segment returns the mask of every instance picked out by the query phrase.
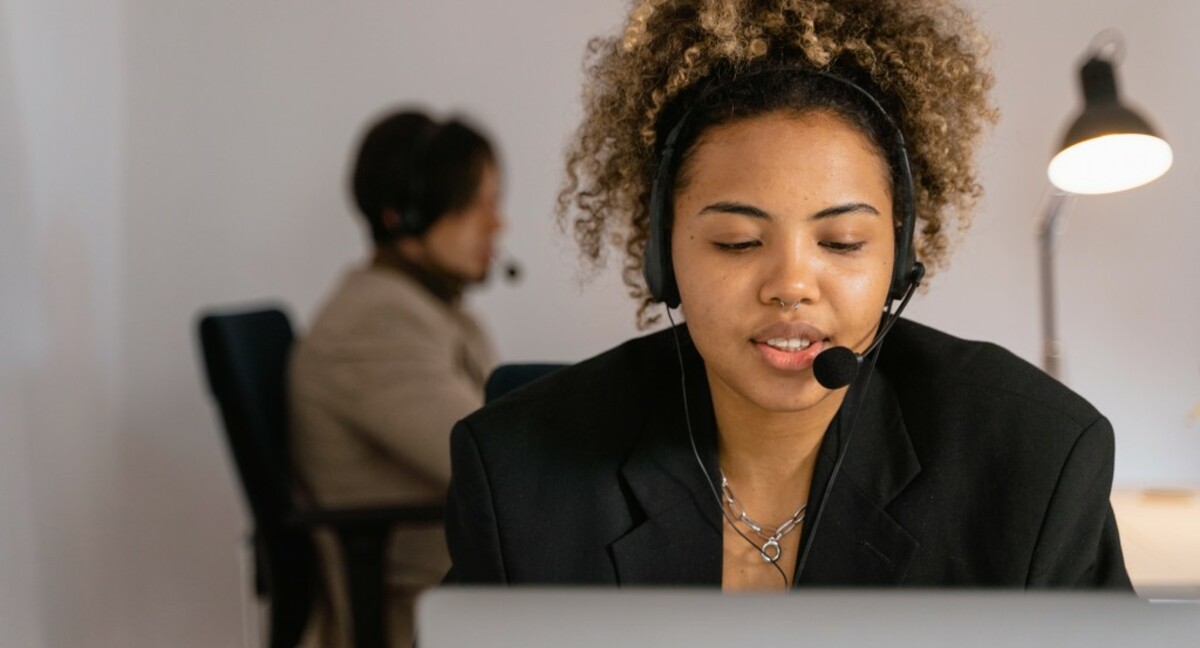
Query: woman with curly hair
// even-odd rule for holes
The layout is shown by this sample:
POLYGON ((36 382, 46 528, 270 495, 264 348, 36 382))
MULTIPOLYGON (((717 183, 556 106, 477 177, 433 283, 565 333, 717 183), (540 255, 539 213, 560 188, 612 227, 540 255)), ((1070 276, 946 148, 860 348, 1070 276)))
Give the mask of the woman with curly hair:
POLYGON ((592 41, 583 122, 570 149, 559 217, 572 226, 585 258, 602 263, 607 243, 624 252, 624 273, 643 325, 653 322, 658 301, 679 309, 686 323, 636 339, 504 397, 460 422, 453 431, 447 538, 453 563, 448 582, 718 586, 726 590, 788 589, 797 586, 1130 587, 1108 498, 1113 466, 1113 433, 1107 420, 1079 396, 998 346, 960 339, 896 317, 926 272, 943 267, 981 192, 972 158, 985 125, 994 120, 985 42, 964 10, 938 0, 656 0, 634 6, 622 35, 592 41))

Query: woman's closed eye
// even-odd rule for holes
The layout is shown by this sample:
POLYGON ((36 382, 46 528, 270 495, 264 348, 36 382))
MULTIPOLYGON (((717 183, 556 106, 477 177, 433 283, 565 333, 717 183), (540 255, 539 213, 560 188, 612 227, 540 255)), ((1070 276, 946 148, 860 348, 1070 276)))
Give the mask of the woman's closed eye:
POLYGON ((731 252, 742 252, 760 246, 761 242, 757 240, 743 240, 745 241, 723 242, 713 242, 714 247, 720 251, 731 252))
POLYGON ((866 245, 866 241, 855 241, 851 242, 839 241, 823 241, 819 245, 836 253, 852 253, 860 250, 866 245))

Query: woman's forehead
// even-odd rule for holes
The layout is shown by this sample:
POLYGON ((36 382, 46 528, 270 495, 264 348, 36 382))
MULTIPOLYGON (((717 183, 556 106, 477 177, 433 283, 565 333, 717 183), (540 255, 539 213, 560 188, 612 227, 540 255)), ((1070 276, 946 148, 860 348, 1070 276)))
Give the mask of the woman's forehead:
POLYGON ((716 126, 704 132, 689 152, 676 183, 677 194, 686 190, 699 178, 708 189, 719 189, 725 184, 760 186, 765 190, 779 184, 863 184, 862 190, 882 189, 890 194, 890 175, 885 158, 867 136, 845 119, 828 112, 813 112, 797 115, 780 111, 716 126))

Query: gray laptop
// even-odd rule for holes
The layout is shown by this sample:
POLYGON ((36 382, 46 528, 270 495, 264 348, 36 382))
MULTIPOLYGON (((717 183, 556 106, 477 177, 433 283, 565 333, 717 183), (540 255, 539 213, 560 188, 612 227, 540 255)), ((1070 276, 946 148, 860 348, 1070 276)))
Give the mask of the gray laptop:
POLYGON ((589 647, 645 647, 684 646, 688 648, 743 646, 869 646, 873 648, 1035 646, 1094 648, 1104 646, 1200 647, 1200 601, 1148 602, 1130 595, 964 591, 810 591, 789 595, 750 594, 722 595, 717 591, 671 590, 438 588, 424 594, 417 605, 417 638, 420 648, 455 648, 477 646, 488 648, 589 647))

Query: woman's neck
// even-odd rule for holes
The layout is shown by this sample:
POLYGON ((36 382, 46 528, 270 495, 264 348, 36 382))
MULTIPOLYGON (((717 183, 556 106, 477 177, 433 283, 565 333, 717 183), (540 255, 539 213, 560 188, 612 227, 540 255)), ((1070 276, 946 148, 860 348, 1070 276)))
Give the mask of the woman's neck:
POLYGON ((460 301, 465 286, 463 282, 437 269, 431 264, 415 258, 409 258, 415 255, 405 253, 395 247, 377 246, 370 262, 371 266, 400 272, 412 278, 438 299, 452 306, 460 301))
POLYGON ((805 504, 809 501, 817 457, 822 440, 844 397, 843 390, 831 392, 803 411, 786 412, 768 411, 750 401, 710 374, 709 378, 717 427, 719 462, 724 475, 725 519, 723 538, 722 588, 731 591, 788 588, 799 557, 801 531, 794 525, 789 533, 769 536, 774 545, 755 526, 761 526, 769 534, 774 534, 787 523, 803 525, 805 504), (771 550, 777 561, 772 568, 762 560, 771 550))
POLYGON ((811 408, 797 412, 773 412, 764 410, 726 387, 713 386, 712 396, 719 441, 719 457, 721 469, 730 480, 745 484, 749 482, 761 487, 785 485, 794 482, 803 482, 806 487, 811 478, 817 454, 827 429, 837 412, 845 395, 844 390, 835 391, 811 408))

